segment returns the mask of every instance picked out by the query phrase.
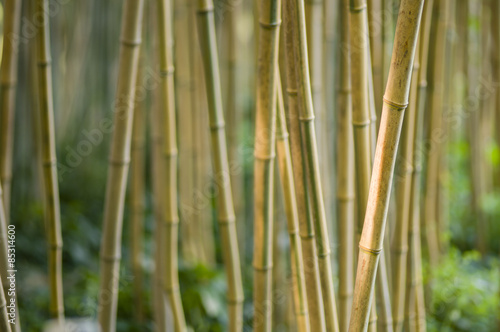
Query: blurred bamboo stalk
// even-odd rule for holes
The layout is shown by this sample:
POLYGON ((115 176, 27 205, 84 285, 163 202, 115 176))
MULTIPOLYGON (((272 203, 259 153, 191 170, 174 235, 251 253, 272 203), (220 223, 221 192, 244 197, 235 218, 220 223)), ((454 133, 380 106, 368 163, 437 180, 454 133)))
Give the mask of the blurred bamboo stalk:
POLYGON ((231 190, 230 172, 228 160, 221 92, 219 70, 215 35, 214 8, 212 0, 199 0, 197 9, 198 19, 198 35, 202 56, 205 77, 212 142, 213 159, 214 169, 219 190, 218 200, 218 220, 220 228, 223 255, 226 269, 228 288, 229 322, 229 331, 241 331, 243 322, 243 294, 237 238, 233 202, 231 190))
POLYGON ((294 310, 297 326, 297 330, 300 332, 310 331, 310 326, 307 299, 305 281, 304 265, 302 247, 301 241, 299 235, 298 208, 297 210, 296 195, 293 174, 291 154, 285 112, 281 83, 278 76, 276 85, 277 101, 276 147, 278 158, 282 190, 284 198, 285 211, 290 244, 290 257, 293 287, 294 310))
POLYGON ((141 40, 141 30, 144 0, 127 0, 124 4, 122 18, 121 44, 120 51, 118 85, 116 93, 113 138, 112 136, 106 191, 103 232, 101 242, 101 274, 99 300, 98 319, 103 332, 116 331, 116 317, 118 297, 119 270, 121 255, 121 240, 123 220, 123 213, 127 178, 130 159, 130 149, 132 133, 133 107, 141 40))
POLYGON ((339 249, 338 259, 339 263, 339 331, 343 332, 347 331, 348 327, 351 307, 354 278, 354 241, 355 227, 354 202, 355 198, 354 185, 354 146, 353 140, 351 86, 349 46, 349 0, 343 0, 339 2, 340 36, 340 45, 339 80, 340 88, 338 94, 337 127, 337 210, 339 249))
POLYGON ((259 4, 259 24, 260 28, 258 46, 258 60, 255 137, 254 160, 254 252, 253 258, 254 276, 254 317, 253 326, 255 331, 272 331, 272 304, 273 232, 274 169, 276 122, 276 93, 278 61, 279 29, 281 22, 281 0, 261 0, 259 4))
POLYGON ((301 140, 303 141, 302 152, 305 158, 306 182, 310 189, 310 196, 311 212, 317 234, 316 238, 318 262, 327 330, 332 331, 338 331, 338 322, 333 283, 330 254, 331 254, 323 194, 314 121, 314 112, 310 78, 309 73, 304 4, 302 0, 297 0, 285 4, 293 7, 294 16, 290 18, 292 23, 293 49, 293 60, 290 59, 294 65, 299 83, 297 104, 300 123, 301 140))
POLYGON ((51 61, 49 30, 48 0, 36 0, 36 15, 40 18, 41 22, 36 40, 38 57, 38 72, 39 104, 41 135, 42 140, 41 146, 43 166, 45 217, 49 255, 49 266, 50 314, 57 319, 59 326, 64 326, 63 282, 62 277, 62 242, 59 199, 59 194, 55 140, 54 116, 52 86, 51 61))
MULTIPOLYGON (((143 267, 142 263, 143 259, 142 250, 143 250, 144 234, 145 196, 145 159, 146 155, 145 150, 145 135, 146 131, 145 120, 145 100, 136 100, 134 109, 131 151, 130 206, 131 204, 130 240, 131 262, 131 267, 133 278, 134 299, 135 307, 134 313, 138 321, 142 321, 144 317, 142 298, 143 298, 143 267)), ((143 61, 140 56, 140 62, 138 72, 138 86, 143 83, 143 61)), ((143 47, 141 53, 145 51, 143 47)))
POLYGON ((395 157, 405 110, 408 100, 410 85, 411 72, 423 5, 424 1, 402 0, 396 30, 395 45, 388 82, 384 98, 384 104, 375 159, 368 200, 368 205, 361 239, 354 298, 349 330, 353 332, 363 330, 367 328, 377 267, 382 247, 388 206, 395 161, 395 157))
MULTIPOLYGON (((0 331, 11 332, 11 324, 9 320, 6 297, 9 292, 10 284, 7 271, 9 270, 8 261, 9 254, 8 247, 8 227, 3 205, 0 203, 0 277, 0 331)), ((2 203, 3 195, 2 186, 0 182, 0 201, 2 203)), ((17 317, 18 311, 16 306, 15 313, 17 317)), ((9 304, 11 303, 9 299, 9 304)))
POLYGON ((306 166, 305 158, 302 153, 302 146, 303 144, 299 118, 298 103, 298 83, 299 81, 294 60, 294 41, 293 30, 295 29, 293 21, 296 17, 295 13, 296 11, 295 7, 288 3, 283 3, 283 12, 284 21, 283 32, 285 41, 284 45, 284 52, 286 56, 286 68, 288 104, 288 114, 291 152, 299 227, 299 233, 301 239, 308 309, 310 320, 310 327, 311 331, 317 331, 321 332, 326 331, 325 315, 323 299, 321 291, 321 286, 315 237, 315 230, 311 214, 311 209, 309 197, 310 191, 306 184, 306 166))
POLYGON ((0 180, 4 188, 3 202, 7 226, 9 224, 10 216, 10 201, 12 174, 13 148, 14 136, 14 120, 15 104, 17 84, 19 36, 21 17, 21 0, 5 0, 4 5, 3 40, 0 73, 0 132, 0 180))

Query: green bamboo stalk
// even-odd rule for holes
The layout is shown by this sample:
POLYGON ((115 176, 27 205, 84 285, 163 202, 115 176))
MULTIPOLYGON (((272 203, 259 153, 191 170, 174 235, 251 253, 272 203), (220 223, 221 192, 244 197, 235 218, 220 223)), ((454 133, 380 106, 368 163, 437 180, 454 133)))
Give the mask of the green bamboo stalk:
MULTIPOLYGON (((11 332, 11 326, 10 319, 8 315, 6 295, 9 293, 9 286, 10 282, 8 278, 8 270, 10 270, 8 264, 8 227, 4 209, 3 204, 0 203, 0 272, 0 320, 0 331, 11 332)), ((2 186, 0 182, 0 202, 2 202, 3 196, 2 186)), ((16 306, 16 317, 19 312, 16 306)))
POLYGON ((314 122, 314 113, 309 75, 308 56, 305 26, 304 4, 301 0, 297 0, 286 4, 288 6, 293 6, 295 16, 291 17, 293 42, 293 63, 297 72, 297 77, 300 83, 298 87, 298 107, 303 146, 302 153, 305 157, 307 184, 310 188, 311 212, 317 234, 316 240, 318 250, 317 254, 322 292, 324 303, 326 326, 329 331, 338 331, 338 321, 334 293, 330 254, 331 254, 322 189, 314 122))
POLYGON ((9 223, 10 209, 10 198, 12 174, 13 143, 14 131, 14 119, 15 103, 17 83, 17 71, 19 40, 19 33, 21 18, 21 0, 5 0, 4 5, 3 43, 2 52, 2 62, 0 68, 0 122, 1 126, 0 145, 0 179, 4 187, 3 202, 7 224, 9 223))
MULTIPOLYGON (((430 71, 432 79, 429 91, 430 105, 430 110, 429 133, 434 133, 438 130, 442 130, 442 117, 443 95, 444 73, 445 61, 447 61, 445 57, 445 18, 448 0, 444 0, 438 3, 436 1, 434 4, 438 11, 438 17, 435 47, 435 51, 430 64, 430 71)), ((427 162, 427 170, 425 186, 424 214, 425 216, 425 230, 431 266, 436 268, 439 258, 439 241, 437 224, 438 220, 437 208, 439 160, 441 145, 436 139, 430 136, 430 147, 427 162)))
POLYGON ((338 98, 337 126, 337 217, 339 228, 339 298, 339 330, 343 332, 347 331, 348 327, 351 307, 354 278, 354 237, 355 229, 354 202, 355 198, 354 185, 354 174, 352 170, 354 166, 354 146, 353 139, 351 90, 349 44, 349 0, 343 0, 339 2, 340 36, 340 44, 342 48, 340 53, 339 72, 340 88, 338 98))
MULTIPOLYGON (((492 38, 492 46, 490 52, 491 59, 492 65, 493 79, 496 83, 500 81, 500 24, 497 19, 490 19, 490 26, 492 38)), ((495 123, 497 126, 500 122, 500 97, 498 97, 500 94, 500 87, 496 85, 494 95, 496 96, 494 109, 496 110, 495 115, 496 120, 495 123)), ((492 17, 498 17, 500 14, 500 6, 498 1, 491 1, 491 13, 492 17)), ((497 166, 495 170, 494 178, 496 187, 500 186, 500 171, 497 166)), ((500 145, 500 131, 496 130, 494 134, 495 134, 495 141, 500 145)), ((459 30, 460 27, 460 23, 456 21, 456 25, 459 30)), ((458 10, 461 7, 457 6, 458 10)))
POLYGON ((421 15, 424 1, 402 0, 396 30, 393 57, 384 99, 384 103, 380 128, 368 200, 368 204, 361 239, 357 273, 349 331, 364 331, 368 326, 369 311, 372 303, 372 291, 374 287, 376 270, 382 248, 386 218, 395 161, 395 157, 405 110, 408 101, 411 73, 421 15))
MULTIPOLYGON (((143 247, 144 229, 145 199, 145 175, 144 171, 145 163, 145 115, 144 100, 137 100, 135 104, 133 126, 131 149, 131 180, 130 190, 131 212, 130 242, 131 258, 131 267, 133 278, 133 293, 135 306, 134 315, 139 322, 143 320, 144 310, 142 301, 143 295, 143 280, 144 280, 142 263, 143 259, 142 251, 143 247)), ((142 81, 143 72, 141 64, 138 70, 138 81, 142 81)))
POLYGON ((297 330, 300 332, 310 331, 310 326, 305 283, 304 263, 303 258, 302 246, 299 234, 298 210, 297 208, 290 147, 288 137, 288 133, 285 114, 285 110, 280 79, 278 76, 277 83, 277 116, 276 145, 282 190, 284 198, 285 212, 287 220, 287 226, 290 242, 290 256, 292 275, 293 288, 294 310, 297 326, 297 330))
POLYGON ((45 214, 49 262, 50 313, 56 319, 61 327, 64 323, 63 285, 62 280, 62 242, 60 216, 58 179, 57 172, 53 102, 52 87, 51 61, 49 31, 48 0, 36 0, 36 12, 41 21, 36 40, 38 57, 38 74, 39 102, 41 134, 42 139, 41 146, 43 165, 43 169, 45 205, 45 214))
POLYGON ((160 89, 160 106, 164 111, 164 137, 163 152, 165 160, 164 168, 166 173, 165 184, 166 189, 165 196, 165 243, 166 257, 163 286, 168 297, 174 320, 174 330, 178 332, 186 332, 186 324, 181 301, 178 277, 178 232, 179 220, 177 206, 177 152, 175 99, 174 86, 173 40, 172 21, 172 3, 168 0, 157 0, 157 14, 159 45, 159 71, 161 78, 160 89))
POLYGON ((222 242, 222 248, 226 270, 228 286, 229 323, 229 331, 240 331, 242 327, 243 293, 236 231, 234 210, 231 191, 229 164, 228 163, 224 122, 220 84, 219 67, 218 63, 215 36, 214 9, 212 0, 198 0, 198 35, 201 48, 204 71, 205 75, 212 143, 214 171, 219 182, 218 209, 218 219, 222 242))
POLYGON ((278 62, 279 28, 281 21, 281 2, 277 0, 264 0, 259 3, 259 23, 260 27, 258 47, 258 60, 255 137, 254 160, 254 255, 253 259, 254 275, 254 331, 271 331, 272 327, 272 301, 272 270, 273 262, 272 258, 273 224, 273 207, 275 143, 276 119, 276 87, 278 62))
POLYGON ((98 319, 103 332, 116 331, 116 316, 118 297, 119 269, 121 254, 121 241, 125 193, 130 157, 130 150, 132 131, 134 89, 136 85, 137 71, 141 40, 143 4, 143 0, 134 1, 129 0, 124 3, 122 25, 118 85, 116 94, 113 135, 111 145, 106 192, 103 230, 101 242, 101 280, 99 300, 98 319))
POLYGON ((311 331, 326 331, 325 314, 320 279, 314 225, 311 216, 311 208, 309 200, 309 189, 306 184, 306 171, 305 158, 302 153, 302 146, 303 142, 301 135, 298 106, 298 88, 297 86, 299 81, 294 60, 294 40, 293 31, 294 27, 295 7, 284 3, 284 35, 285 39, 284 50, 286 57, 288 108, 287 108, 290 127, 290 142, 297 208, 299 225, 299 234, 301 239, 305 278, 308 309, 310 320, 310 327, 311 331))

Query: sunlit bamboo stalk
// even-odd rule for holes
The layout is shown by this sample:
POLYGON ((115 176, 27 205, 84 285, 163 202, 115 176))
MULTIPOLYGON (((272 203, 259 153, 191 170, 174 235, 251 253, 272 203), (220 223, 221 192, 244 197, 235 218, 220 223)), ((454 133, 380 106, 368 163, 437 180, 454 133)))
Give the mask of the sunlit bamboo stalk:
POLYGON ((382 251, 383 238, 395 161, 395 157, 405 110, 408 101, 412 66, 424 0, 402 0, 397 23, 393 55, 388 82, 384 98, 384 103, 371 182, 367 209, 360 244, 360 248, 353 304, 349 331, 362 331, 367 328, 370 308, 372 301, 372 295, 379 258, 382 251))
POLYGON ((326 328, 330 331, 338 331, 338 323, 334 292, 330 256, 331 252, 324 204, 320 171, 319 167, 314 120, 314 114, 309 73, 307 43, 305 27, 305 14, 303 1, 296 0, 284 5, 294 7, 294 16, 290 17, 293 24, 291 29, 293 38, 293 63, 298 77, 298 108, 301 134, 301 138, 303 142, 302 153, 305 157, 307 185, 310 189, 311 214, 315 224, 318 262, 325 314, 326 328))
POLYGON ((115 102, 114 123, 114 129, 111 144, 106 191, 104 217, 100 256, 101 260, 101 273, 99 298, 98 319, 102 332, 116 331, 116 317, 118 297, 119 269, 121 257, 121 240, 123 221, 123 213, 127 178, 130 159, 130 149, 132 133, 133 107, 137 75, 137 70, 141 40, 143 7, 144 1, 126 0, 123 8, 118 83, 115 102))
POLYGON ((199 0, 197 9, 198 19, 198 37, 200 44, 204 69, 208 102, 209 117, 211 132, 214 170, 219 192, 217 197, 218 205, 218 219, 222 243, 223 258, 226 269, 228 288, 229 322, 229 331, 238 331, 242 330, 243 298, 243 293, 237 239, 233 201, 232 197, 229 165, 228 161, 222 104, 219 70, 215 36, 214 8, 212 0, 199 0))
POLYGON ((254 276, 254 317, 253 326, 255 331, 271 331, 272 327, 272 301, 273 233, 273 211, 274 173, 276 118, 276 88, 278 77, 277 73, 278 63, 279 29, 281 21, 281 2, 277 0, 261 0, 259 4, 259 27, 257 86, 255 139, 254 158, 254 246, 253 258, 254 276))
POLYGON ((0 128, 0 179, 4 188, 3 200, 5 215, 7 224, 9 223, 10 209, 10 198, 12 174, 13 147, 14 137, 14 116, 17 81, 17 71, 19 40, 19 33, 21 18, 21 0, 6 0, 4 3, 3 14, 4 12, 3 32, 2 61, 0 68, 0 128))
POLYGON ((43 168, 45 207, 45 220, 47 236, 48 254, 48 267, 50 298, 50 314, 57 319, 60 326, 64 325, 64 314, 62 268, 62 241, 60 215, 59 196, 55 140, 54 116, 52 86, 51 61, 49 29, 48 0, 36 0, 36 13, 41 21, 36 40, 38 59, 38 81, 39 97, 40 127, 42 140, 41 145, 43 168))
POLYGON ((289 234, 290 244, 290 254, 292 275, 293 287, 294 313, 296 318, 297 328, 298 332, 310 331, 309 315, 308 310, 305 283, 304 264, 302 250, 302 246, 299 234, 298 214, 290 148, 288 134, 282 90, 279 77, 277 80, 277 103, 276 146, 282 190, 284 197, 285 212, 287 220, 287 229, 289 234))

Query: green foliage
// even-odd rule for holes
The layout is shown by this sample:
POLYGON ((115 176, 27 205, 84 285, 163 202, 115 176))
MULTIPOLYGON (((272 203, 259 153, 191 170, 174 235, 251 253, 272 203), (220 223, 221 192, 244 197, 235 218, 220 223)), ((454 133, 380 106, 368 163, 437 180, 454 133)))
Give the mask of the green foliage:
POLYGON ((472 251, 461 254, 459 250, 452 248, 446 256, 444 256, 439 266, 431 271, 427 267, 426 282, 430 288, 430 304, 427 308, 427 315, 429 331, 438 331, 442 332, 453 331, 497 331, 497 319, 499 300, 498 295, 499 291, 498 282, 500 278, 500 262, 496 260, 482 260, 478 252, 472 251))

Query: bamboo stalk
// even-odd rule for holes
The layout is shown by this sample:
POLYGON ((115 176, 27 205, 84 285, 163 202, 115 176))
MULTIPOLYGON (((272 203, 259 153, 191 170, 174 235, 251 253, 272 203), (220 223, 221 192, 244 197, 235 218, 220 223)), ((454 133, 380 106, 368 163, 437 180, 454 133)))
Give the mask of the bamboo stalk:
POLYGON ((279 27, 281 23, 281 2, 277 0, 264 0, 259 3, 259 23, 260 27, 258 47, 258 59, 255 138, 254 161, 254 254, 253 260, 254 274, 254 331, 271 331, 272 327, 272 301, 272 273, 273 261, 272 257, 273 227, 273 207, 275 143, 276 119, 276 82, 278 78, 277 72, 278 64, 279 27))
POLYGON ((301 241, 299 235, 298 211, 296 201, 296 195, 293 175, 292 162, 285 114, 285 110, 280 79, 278 76, 277 83, 277 114, 276 147, 278 158, 282 190, 284 197, 285 212, 287 220, 287 226, 290 242, 290 256, 292 275, 294 308, 298 332, 310 331, 309 317, 305 281, 303 254, 301 241))
MULTIPOLYGON (((145 175, 144 171, 145 163, 145 115, 144 100, 137 100, 135 104, 133 126, 131 149, 131 183, 130 190, 131 212, 130 242, 132 274, 133 276, 133 287, 135 308, 134 313, 138 321, 142 321, 144 317, 142 298, 143 298, 143 280, 144 280, 142 263, 143 259, 142 251, 143 247, 143 243, 145 204, 145 175)), ((142 65, 139 66, 138 73, 138 81, 142 81, 142 65)))
POLYGON ((351 83, 350 74, 349 39, 349 4, 348 0, 339 1, 340 35, 340 44, 342 48, 340 53, 339 72, 340 89, 338 99, 337 124, 337 217, 339 228, 339 298, 339 331, 345 332, 348 328, 352 299, 354 276, 354 239, 355 227, 354 204, 355 197, 354 188, 354 174, 352 170, 354 166, 354 151, 352 117, 351 83))
POLYGON ((410 86, 411 71, 412 67, 423 4, 423 0, 416 1, 410 0, 403 0, 401 3, 396 30, 393 57, 384 99, 384 103, 375 159, 368 200, 368 205, 361 239, 357 273, 349 331, 361 331, 367 328, 370 308, 372 301, 371 295, 375 281, 375 275, 380 255, 382 251, 383 238, 395 161, 395 157, 405 109, 407 104, 410 86))
POLYGON ((174 76, 172 16, 171 14, 172 4, 169 0, 157 0, 157 14, 159 45, 159 72, 161 77, 160 90, 161 106, 164 111, 164 137, 163 152, 165 160, 165 170, 166 174, 165 183, 166 190, 165 195, 165 243, 166 257, 163 286, 168 297, 174 320, 174 330, 178 332, 186 332, 186 324, 181 301, 178 277, 178 234, 179 219, 177 207, 177 151, 174 76))
POLYGON ((292 23, 293 49, 293 63, 297 72, 297 77, 300 83, 298 87, 298 108, 300 124, 301 138, 303 142, 302 153, 305 157, 307 184, 310 188, 311 212, 317 234, 316 238, 318 262, 325 314, 326 328, 330 331, 338 331, 338 321, 334 293, 330 254, 330 245, 327 227, 319 167, 314 121, 314 113, 309 75, 308 56, 305 25, 304 3, 300 0, 295 0, 285 5, 294 7, 293 12, 296 16, 290 17, 292 23))
POLYGON ((383 98, 383 87, 384 81, 382 72, 384 55, 383 50, 383 31, 385 22, 383 20, 382 0, 372 0, 367 3, 368 7, 368 26, 370 46, 370 63, 372 70, 373 80, 373 93, 375 97, 375 103, 376 117, 380 119, 381 107, 381 103, 376 103, 383 98))
MULTIPOLYGON (((11 332, 11 325, 8 313, 6 296, 9 292, 9 286, 10 282, 8 278, 8 272, 9 268, 8 263, 9 252, 8 247, 8 227, 3 204, 0 203, 0 270, 0 318, 0 331, 11 332)), ((3 196, 2 186, 0 182, 0 202, 3 200, 3 196)), ((15 312, 17 317, 18 311, 16 301, 16 307, 15 312)))
POLYGON ((220 190, 218 197, 218 219, 222 242, 222 248, 226 270, 228 286, 229 326, 229 331, 240 331, 242 327, 243 293, 236 231, 234 210, 231 191, 230 174, 227 153, 220 85, 219 69, 216 46, 213 2, 209 0, 198 0, 198 35, 201 48, 206 85, 211 133, 214 169, 220 190))
POLYGON ((137 71, 141 39, 141 29, 144 0, 133 1, 129 0, 124 3, 122 25, 118 84, 115 103, 114 126, 108 170, 108 175, 105 204, 103 232, 101 242, 101 282, 100 289, 98 319, 103 332, 116 331, 116 316, 118 297, 119 267, 121 256, 121 241, 125 192, 129 165, 133 111, 134 89, 136 85, 137 71))
POLYGON ((283 3, 284 11, 283 15, 285 24, 283 29, 285 38, 284 51, 286 58, 288 113, 290 128, 290 143, 296 198, 299 226, 299 234, 301 239, 305 278, 308 309, 310 320, 310 327, 311 331, 326 331, 324 306, 322 297, 316 244, 315 237, 315 230, 311 214, 311 209, 309 199, 309 189, 306 185, 305 163, 305 159, 302 153, 302 146, 303 142, 301 136, 300 124, 298 110, 298 88, 297 86, 299 81, 294 61, 293 31, 294 27, 293 21, 295 17, 295 10, 294 6, 283 3))
MULTIPOLYGON (((444 0, 433 5, 437 8, 438 16, 435 50, 430 67, 431 82, 429 91, 430 105, 430 111, 429 132, 431 135, 437 131, 442 131, 442 125, 443 87, 444 81, 445 53, 445 22, 444 15, 446 15, 447 4, 448 0, 444 0)), ((427 170, 425 186, 424 214, 425 218, 425 230, 431 266, 436 267, 439 260, 439 242, 437 225, 438 221, 437 207, 439 160, 441 146, 440 142, 431 136, 430 139, 430 147, 427 162, 427 170)))
POLYGON ((64 314, 62 272, 62 243, 59 200, 59 193, 57 171, 53 102, 49 29, 48 0, 36 0, 36 12, 41 21, 37 36, 38 70, 39 104, 42 142, 41 146, 43 166, 45 214, 49 263, 50 314, 58 320, 59 326, 64 326, 64 314))
POLYGON ((21 0, 6 0, 4 3, 4 17, 3 32, 2 61, 0 69, 0 122, 1 126, 0 145, 0 179, 3 185, 4 192, 3 197, 4 210, 7 224, 9 223, 10 209, 10 198, 12 174, 13 145, 14 129, 14 119, 15 103, 17 83, 17 71, 19 40, 19 33, 21 18, 21 0))

